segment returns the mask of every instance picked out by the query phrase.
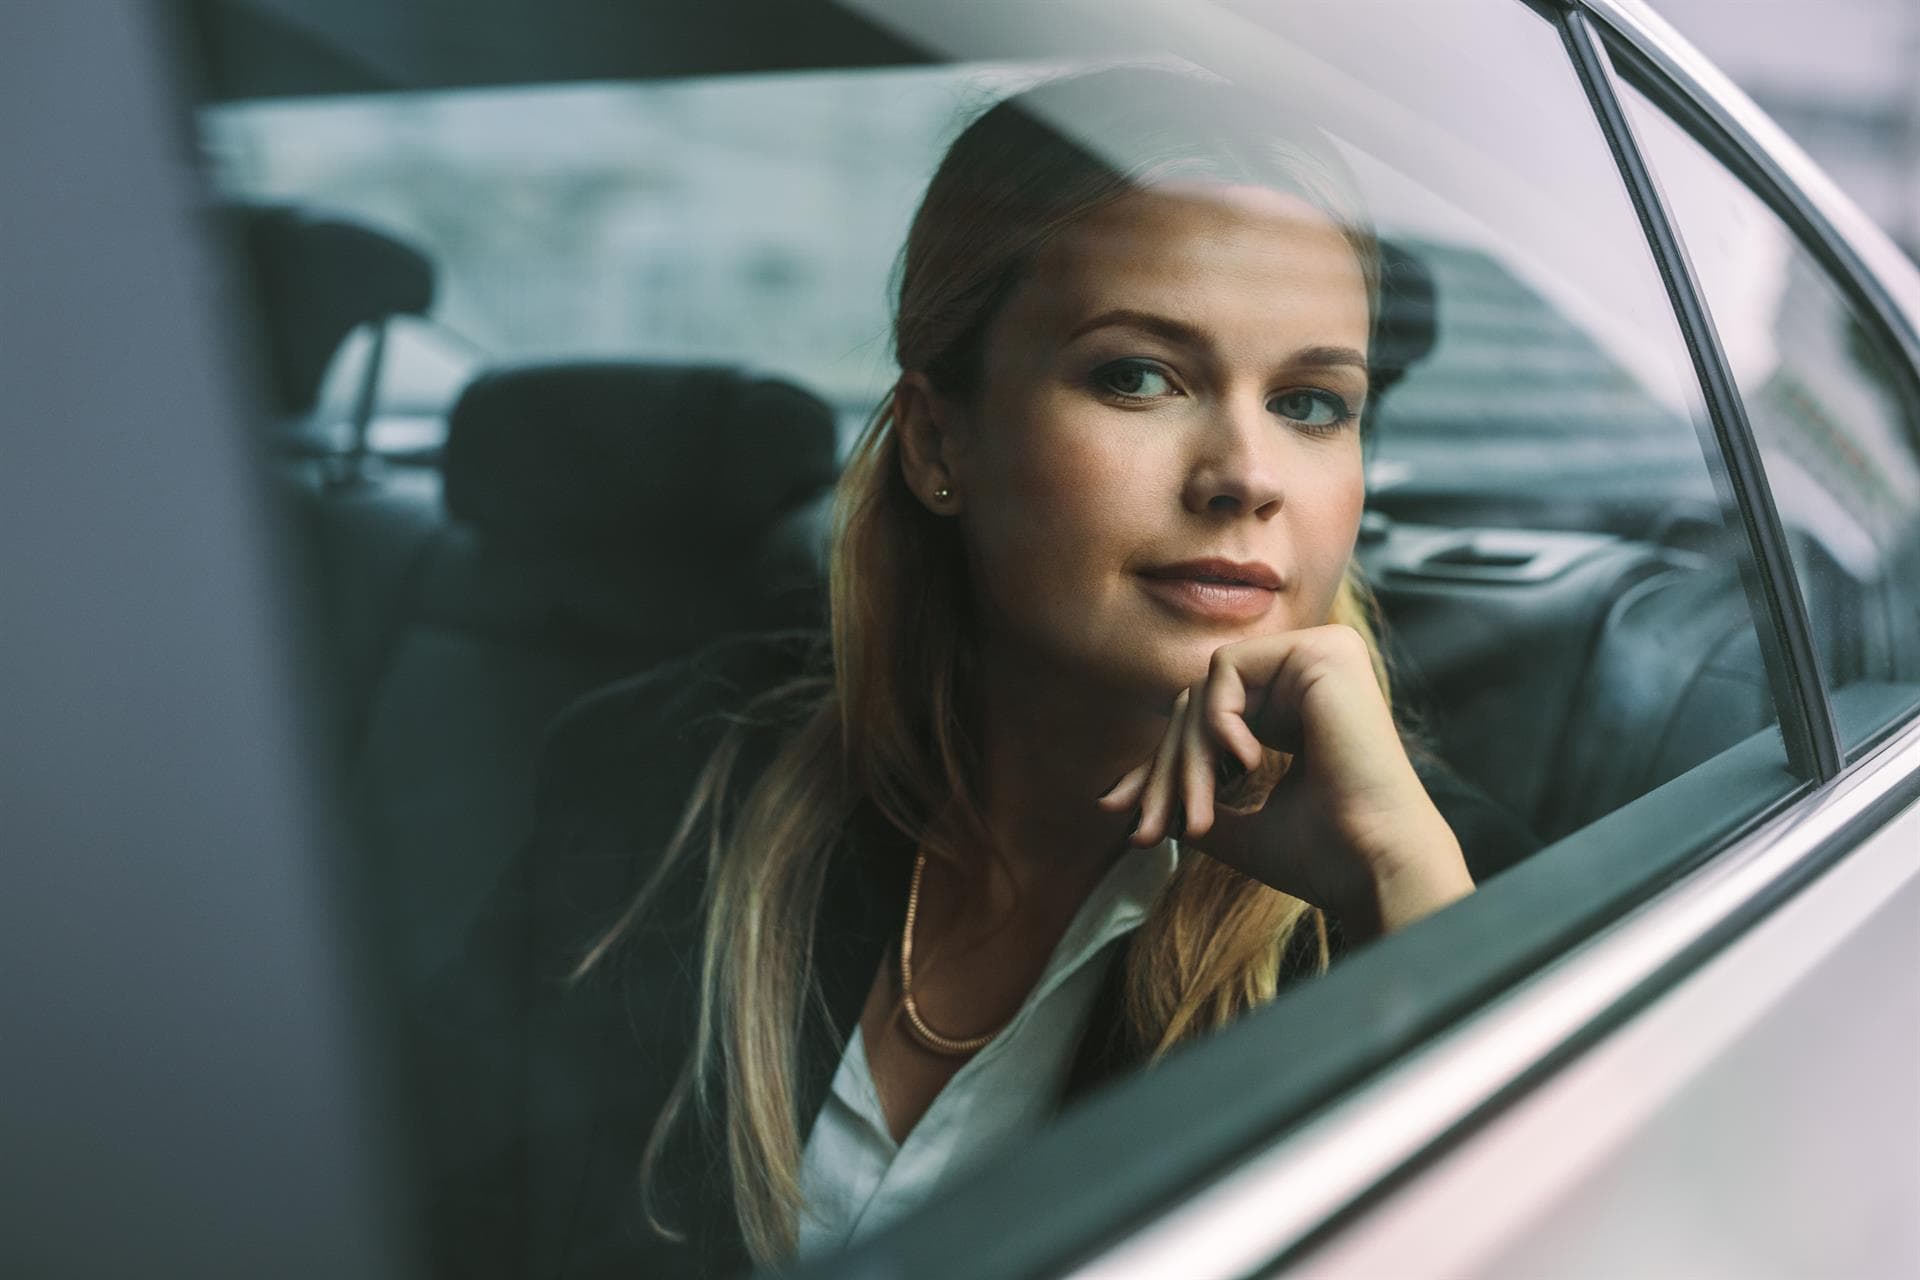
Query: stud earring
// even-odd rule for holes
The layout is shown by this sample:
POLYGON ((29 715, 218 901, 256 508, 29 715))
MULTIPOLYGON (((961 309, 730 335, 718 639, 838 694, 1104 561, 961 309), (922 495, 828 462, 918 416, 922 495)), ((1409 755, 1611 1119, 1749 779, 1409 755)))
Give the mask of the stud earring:
POLYGON ((935 490, 933 496, 934 500, 939 503, 944 503, 952 499, 953 494, 950 488, 943 486, 935 490))

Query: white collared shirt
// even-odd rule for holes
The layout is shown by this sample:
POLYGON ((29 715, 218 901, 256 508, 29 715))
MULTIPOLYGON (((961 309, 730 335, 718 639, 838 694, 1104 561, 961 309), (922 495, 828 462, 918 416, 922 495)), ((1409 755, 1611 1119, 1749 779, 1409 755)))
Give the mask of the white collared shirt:
POLYGON ((1152 848, 1127 852, 1111 867, 1073 917, 1024 1003, 1004 1028, 947 1082, 901 1144, 894 1143, 872 1078, 861 1033, 856 1026, 806 1144, 801 1175, 803 1202, 797 1253, 801 1258, 834 1251, 878 1230, 920 1204, 941 1181, 1037 1130, 1055 1111, 1091 1006, 1123 937, 1139 924, 1177 866, 1178 848, 1171 839, 1152 848))

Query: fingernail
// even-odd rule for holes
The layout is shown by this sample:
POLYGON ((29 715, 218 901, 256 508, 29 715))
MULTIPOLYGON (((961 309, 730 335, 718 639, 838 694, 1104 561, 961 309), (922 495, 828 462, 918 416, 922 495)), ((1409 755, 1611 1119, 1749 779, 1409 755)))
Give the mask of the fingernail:
POLYGON ((1115 790, 1126 777, 1128 775, 1124 773, 1116 778, 1101 792, 1097 798, 1104 798, 1115 790))

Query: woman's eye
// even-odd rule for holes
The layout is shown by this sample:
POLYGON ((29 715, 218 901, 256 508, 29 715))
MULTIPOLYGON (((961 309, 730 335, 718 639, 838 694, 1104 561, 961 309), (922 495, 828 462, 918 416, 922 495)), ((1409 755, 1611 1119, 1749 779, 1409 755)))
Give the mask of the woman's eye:
POLYGON ((1352 417, 1352 411, 1343 398, 1333 393, 1317 389, 1292 389, 1274 396, 1268 403, 1271 411, 1309 427, 1329 430, 1345 425, 1352 417))
POLYGON ((1148 362, 1136 360, 1122 360, 1103 366, 1093 374, 1093 382, 1097 388, 1125 399, 1151 399, 1164 397, 1175 393, 1171 381, 1163 370, 1148 362))

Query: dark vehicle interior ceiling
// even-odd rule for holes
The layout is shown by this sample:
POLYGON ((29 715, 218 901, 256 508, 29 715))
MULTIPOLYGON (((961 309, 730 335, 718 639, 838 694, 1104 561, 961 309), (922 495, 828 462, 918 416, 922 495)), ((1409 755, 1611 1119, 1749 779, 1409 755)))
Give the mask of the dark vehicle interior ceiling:
MULTIPOLYGON (((483 369, 451 408, 444 448, 404 460, 366 457, 367 390, 345 443, 281 434, 281 474, 307 536, 318 613, 336 659, 334 720, 365 835, 367 890, 406 982, 423 981, 450 958, 478 902, 529 824, 534 755, 553 716, 590 690, 731 633, 817 621, 826 504, 836 465, 833 414, 811 390, 746 369, 633 359, 483 369), (722 518, 697 483, 719 466, 746 477, 722 518)), ((1664 538, 1661 510, 1632 512, 1606 529, 1515 528, 1476 518, 1471 497, 1438 521, 1432 510, 1395 510, 1391 491, 1369 513, 1358 552, 1380 595, 1410 703, 1422 712, 1439 756, 1548 839, 1563 835, 1766 726, 1773 714, 1740 583, 1690 539, 1664 538)), ((196 0, 184 7, 207 101, 913 63, 927 59, 894 35, 836 5, 762 0, 672 6, 568 0, 534 6, 507 0, 347 0, 319 7, 296 0, 196 0)), ((284 416, 312 408, 315 378, 351 330, 431 309, 434 266, 418 248, 312 210, 263 206, 232 209, 234 257, 262 304, 264 397, 284 416)), ((1448 300, 1415 252, 1394 248, 1381 346, 1383 383, 1416 366, 1449 326, 1448 300)))
POLYGON ((605 0, 548 0, 537 6, 510 0, 419 0, 401 5, 378 0, 191 0, 186 7, 193 46, 202 52, 203 94, 210 101, 326 94, 352 94, 515 84, 630 79, 920 63, 925 55, 845 7, 816 0, 716 0, 703 4, 609 3, 605 0))

